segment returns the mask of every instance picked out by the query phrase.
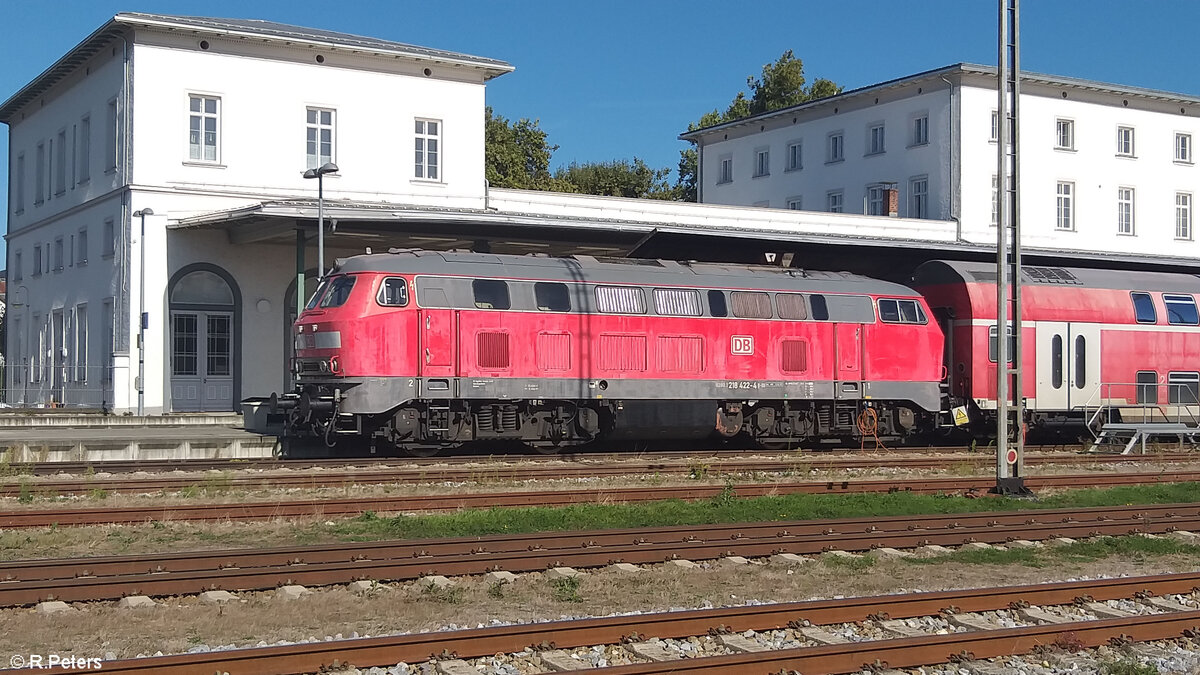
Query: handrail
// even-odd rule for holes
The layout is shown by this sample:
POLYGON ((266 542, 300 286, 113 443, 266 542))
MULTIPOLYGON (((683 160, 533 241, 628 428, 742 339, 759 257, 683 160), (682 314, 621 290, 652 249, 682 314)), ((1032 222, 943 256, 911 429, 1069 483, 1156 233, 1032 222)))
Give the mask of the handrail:
POLYGON ((1108 424, 1114 422, 1114 415, 1124 411, 1140 410, 1142 422, 1161 416, 1162 423, 1186 424, 1192 427, 1200 427, 1200 383, 1191 382, 1146 383, 1138 382, 1102 382, 1082 406, 1088 429, 1094 438, 1098 438, 1098 421, 1108 424), (1131 403, 1125 398, 1118 400, 1111 395, 1115 387, 1131 388, 1135 394, 1135 402, 1131 403), (1165 407, 1161 401, 1160 389, 1165 389, 1166 395, 1165 407), (1094 411, 1089 414, 1094 405, 1094 411))

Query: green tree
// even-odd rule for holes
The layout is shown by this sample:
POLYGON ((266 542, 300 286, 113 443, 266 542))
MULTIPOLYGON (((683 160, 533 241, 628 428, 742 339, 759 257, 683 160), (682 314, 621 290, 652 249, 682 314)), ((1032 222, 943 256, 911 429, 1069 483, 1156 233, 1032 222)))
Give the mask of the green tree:
MULTIPOLYGON (((751 76, 746 79, 751 95, 739 91, 724 113, 716 110, 706 113, 697 121, 688 125, 688 132, 707 127, 841 93, 842 87, 829 80, 820 78, 807 85, 802 61, 794 56, 792 50, 787 50, 773 63, 764 64, 760 78, 751 76)), ((685 201, 697 201, 698 157, 695 145, 681 151, 675 190, 679 198, 685 201)))
POLYGON ((677 198, 677 193, 668 180, 670 168, 653 168, 637 157, 632 160, 614 160, 605 162, 573 163, 556 171, 554 176, 557 181, 571 186, 575 192, 595 195, 672 200, 677 198))
POLYGON ((549 168, 552 155, 559 147, 548 142, 546 132, 540 128, 540 121, 523 118, 514 123, 496 114, 489 105, 485 110, 485 176, 491 186, 505 188, 564 191, 564 186, 558 183, 549 168))

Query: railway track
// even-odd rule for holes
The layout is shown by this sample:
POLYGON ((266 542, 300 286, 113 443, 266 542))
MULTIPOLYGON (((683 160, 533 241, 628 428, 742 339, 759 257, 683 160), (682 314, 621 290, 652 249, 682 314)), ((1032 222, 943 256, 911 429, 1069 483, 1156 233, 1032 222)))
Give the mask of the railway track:
POLYGON ((787 672, 847 673, 1026 654, 1057 644, 1079 649, 1113 643, 1200 637, 1200 610, 1194 609, 1200 574, 1193 573, 830 600, 622 616, 212 652, 104 662, 106 674, 235 672, 250 675, 296 675, 352 665, 360 668, 440 660, 439 672, 453 672, 453 666, 476 673, 464 659, 481 659, 497 654, 522 654, 549 672, 553 661, 571 660, 570 649, 620 645, 642 663, 587 670, 602 675, 645 675, 671 672, 722 675, 787 672), (692 638, 710 654, 687 659, 647 636, 667 641, 692 638), (953 629, 941 634, 926 634, 903 627, 900 620, 931 616, 953 629), (798 646, 778 649, 738 634, 785 631, 798 646), (877 637, 837 643, 826 628, 841 625, 852 631, 873 630, 877 637), (1006 613, 1024 624, 1011 628, 989 627, 987 613, 1006 613), (1113 608, 1107 601, 1136 601, 1145 610, 1135 614, 1113 608), (1187 606, 1171 598, 1192 594, 1187 606), (969 629, 956 633, 955 625, 969 629))
POLYGON ((252 591, 293 584, 323 586, 361 580, 389 581, 418 579, 430 575, 473 575, 495 570, 527 572, 567 566, 578 568, 602 567, 616 562, 651 564, 678 559, 712 560, 730 556, 766 557, 781 553, 812 555, 832 551, 862 552, 878 548, 903 549, 930 545, 953 546, 974 543, 999 544, 1109 535, 1150 534, 1200 530, 1200 504, 1173 504, 1167 505, 941 515, 883 517, 540 533, 440 539, 388 541, 267 549, 14 561, 0 563, 0 606, 23 606, 51 600, 69 602, 110 600, 129 595, 166 596, 199 593, 207 590, 252 591))
MULTIPOLYGON (((792 494, 835 494, 909 492, 925 494, 984 494, 996 484, 994 478, 974 477, 950 477, 899 481, 895 479, 853 481, 849 480, 623 488, 598 487, 589 489, 469 493, 328 499, 277 500, 254 502, 186 504, 97 508, 14 509, 0 512, 0 528, 25 528, 55 526, 82 526, 173 521, 245 521, 296 518, 353 516, 365 513, 440 512, 484 508, 548 507, 601 503, 634 503, 670 500, 698 500, 719 497, 731 489, 739 498, 792 494)), ((1168 473, 1121 473, 1033 476, 1026 479, 1026 485, 1033 490, 1115 486, 1200 481, 1200 471, 1177 471, 1168 473)))
MULTIPOLYGON (((469 466, 441 465, 422 463, 415 466, 376 468, 367 466, 353 470, 279 473, 275 472, 119 478, 90 476, 83 478, 31 480, 27 477, 11 476, 0 479, 0 497, 15 497, 35 493, 48 496, 89 494, 99 491, 109 493, 147 493, 192 490, 254 490, 288 488, 339 488, 357 485, 384 484, 411 484, 437 482, 487 482, 617 477, 638 475, 711 476, 866 469, 934 469, 951 467, 982 468, 994 465, 994 458, 987 455, 955 456, 908 456, 834 457, 806 454, 779 459, 724 459, 720 456, 691 457, 689 461, 649 461, 633 460, 600 462, 549 460, 520 465, 511 463, 491 466, 475 463, 469 466)), ((1179 453, 1133 456, 1056 453, 1027 456, 1024 462, 1031 466, 1058 464, 1093 466, 1146 462, 1181 463, 1200 461, 1197 453, 1179 453)), ((259 468, 256 464, 235 465, 238 471, 259 468)))

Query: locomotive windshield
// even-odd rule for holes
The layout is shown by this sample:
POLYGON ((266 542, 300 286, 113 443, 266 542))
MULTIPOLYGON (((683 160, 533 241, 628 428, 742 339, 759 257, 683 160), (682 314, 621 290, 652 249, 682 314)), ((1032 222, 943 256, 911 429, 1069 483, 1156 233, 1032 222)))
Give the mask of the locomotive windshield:
POLYGON ((342 276, 331 279, 329 287, 321 301, 319 306, 323 308, 329 308, 338 307, 344 304, 348 299, 356 280, 355 276, 342 276))
POLYGON ((320 282, 305 307, 306 310, 314 309, 317 305, 328 285, 328 281, 327 279, 320 282))

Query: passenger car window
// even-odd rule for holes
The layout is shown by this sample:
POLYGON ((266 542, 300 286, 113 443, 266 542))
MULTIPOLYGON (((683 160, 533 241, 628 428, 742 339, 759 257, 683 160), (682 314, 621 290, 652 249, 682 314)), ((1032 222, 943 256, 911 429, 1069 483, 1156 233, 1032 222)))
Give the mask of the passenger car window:
POLYGON ((511 305, 507 283, 503 281, 477 279, 472 282, 475 308, 505 310, 510 309, 511 305))
POLYGON ((1157 319, 1156 312, 1151 295, 1144 292, 1132 292, 1131 296, 1135 312, 1136 321, 1139 323, 1156 323, 1157 319))
POLYGON ((329 287, 324 296, 320 302, 320 307, 325 308, 339 307, 345 303, 350 296, 351 292, 356 280, 355 276, 346 275, 334 278, 329 283, 329 287))
POLYGON ((382 283, 377 297, 377 302, 382 306, 388 306, 403 307, 408 304, 408 287, 405 278, 385 278, 382 283))
POLYGON ((564 283, 535 282, 535 299, 538 309, 542 311, 567 312, 571 311, 571 306, 568 288, 564 283))
POLYGON ((1185 325, 1196 325, 1200 323, 1194 298, 1190 295, 1180 295, 1164 294, 1163 298, 1167 313, 1167 317, 1170 324, 1185 325))

